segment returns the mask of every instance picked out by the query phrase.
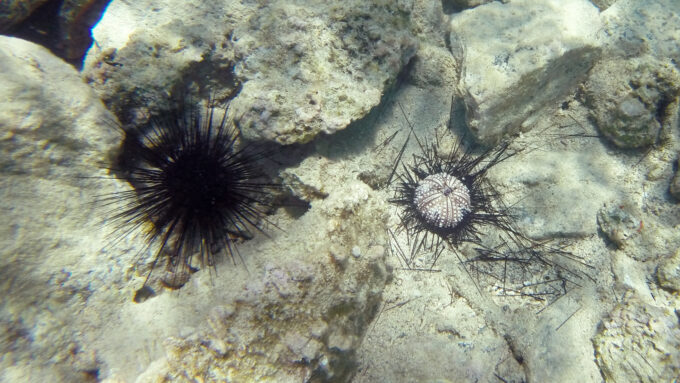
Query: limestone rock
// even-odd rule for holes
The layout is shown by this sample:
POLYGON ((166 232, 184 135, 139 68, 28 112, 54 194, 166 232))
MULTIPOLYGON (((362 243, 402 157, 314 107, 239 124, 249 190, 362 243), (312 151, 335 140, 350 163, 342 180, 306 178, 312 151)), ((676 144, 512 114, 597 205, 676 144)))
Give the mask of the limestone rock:
POLYGON ((0 33, 4 33, 6 32, 29 16, 32 12, 46 2, 48 0, 10 0, 0 3, 0 33))
POLYGON ((473 8, 483 4, 489 3, 495 0, 445 0, 442 1, 444 9, 447 13, 459 12, 469 8, 473 8))
MULTIPOLYGON (((151 365, 143 381, 154 381, 163 377, 168 381, 184 381, 209 376, 208 381, 310 381, 345 381, 354 372, 356 352, 366 330, 377 312, 388 274, 384 263, 385 249, 377 243, 384 242, 385 203, 376 198, 367 186, 356 180, 330 194, 326 199, 313 203, 311 210, 299 219, 294 231, 262 250, 272 261, 265 264, 262 271, 228 282, 230 293, 223 294, 222 303, 211 310, 205 322, 194 331, 174 336, 165 341, 166 357, 151 365), (360 256, 346 257, 344 263, 338 263, 332 253, 353 254, 359 249, 360 256), (274 252, 287 257, 274 260, 274 252)), ((222 291, 223 282, 218 282, 217 291, 222 291)))
POLYGON ((593 4, 596 5, 601 12, 604 11, 615 3, 618 0, 592 0, 593 4))
POLYGON ((420 87, 449 85, 453 90, 460 77, 460 63, 455 60, 450 51, 443 47, 421 44, 417 54, 414 58, 413 68, 410 74, 410 78, 411 82, 420 87))
POLYGON ((596 65, 584 86, 586 97, 586 104, 591 110, 591 115, 601 133, 616 145, 623 148, 637 148, 650 145, 659 140, 660 136, 667 135, 677 121, 678 97, 680 93, 680 75, 671 62, 659 61, 649 55, 632 59, 616 58, 601 61, 596 65))
POLYGON ((680 292, 680 249, 678 249, 675 254, 675 255, 664 260, 660 264, 657 271, 657 276, 660 286, 673 291, 680 292))
MULTIPOLYGON (((19 39, 0 36, 0 212, 4 224, 0 225, 0 279, 7 282, 0 286, 3 302, 0 308, 0 351, 4 356, 0 362, 0 381, 82 381, 96 372, 101 367, 92 347, 86 343, 73 322, 74 318, 82 319, 83 308, 96 290, 107 290, 116 295, 119 287, 107 268, 99 268, 106 258, 98 251, 104 241, 92 231, 100 217, 86 196, 113 191, 103 168, 106 159, 113 156, 121 138, 114 128, 105 124, 113 118, 83 81, 75 69, 40 46, 19 39)), ((110 267, 116 260, 108 260, 110 267)))
POLYGON ((608 319, 604 320, 601 332, 593 340, 596 360, 601 369, 606 382, 628 381, 632 380, 648 383, 663 381, 673 381, 680 373, 680 327, 676 313, 669 309, 655 306, 644 302, 629 292, 622 303, 617 306, 610 314, 608 319))
POLYGON ((672 60, 676 62, 680 61, 680 29, 673 27, 680 24, 680 2, 673 0, 653 0, 649 1, 629 0, 617 0, 608 8, 601 13, 602 28, 598 33, 598 38, 604 49, 614 56, 627 57, 634 57, 649 54, 661 60, 672 60))
POLYGON ((678 200, 680 201, 680 157, 678 160, 679 168, 679 170, 677 170, 671 181, 670 187, 669 190, 672 196, 678 200))
POLYGON ((345 128, 350 122, 360 119, 379 103, 383 93, 415 52, 416 44, 410 33, 409 10, 398 2, 380 0, 333 3, 315 1, 304 3, 281 1, 268 2, 261 7, 256 3, 233 0, 223 0, 217 3, 191 4, 180 2, 160 8, 152 2, 135 3, 134 7, 123 1, 113 1, 102 20, 93 31, 96 43, 87 58, 85 74, 117 113, 123 112, 128 106, 142 103, 189 81, 196 81, 204 91, 217 90, 219 100, 235 96, 230 107, 245 136, 250 139, 264 139, 286 144, 308 142, 320 133, 330 134, 345 128), (141 10, 156 9, 153 13, 141 10))
POLYGON ((608 203, 598 212, 597 217, 599 228, 605 235, 618 249, 623 251, 632 258, 639 261, 646 261, 658 259, 667 256, 662 249, 672 248, 680 246, 680 239, 676 234, 676 228, 671 227, 657 216, 643 212, 640 208, 629 203, 608 203))
POLYGON ((499 164, 491 175, 503 183, 522 186, 521 202, 513 205, 513 213, 517 218, 517 222, 527 234, 535 238, 576 237, 586 237, 597 231, 597 221, 594 213, 608 200, 616 196, 609 186, 609 182, 596 167, 608 164, 606 154, 596 149, 584 154, 576 154, 560 150, 523 153, 519 154, 515 163, 509 162, 499 164))
POLYGON ((583 80, 599 54, 595 39, 600 23, 597 9, 588 0, 548 1, 519 0, 504 4, 494 2, 451 16, 451 41, 461 41, 463 54, 463 74, 460 85, 466 106, 466 121, 475 138, 487 144, 496 142, 509 132, 517 131, 530 116, 564 96, 583 80))
POLYGON ((289 218, 282 212, 271 221, 282 228, 238 244, 244 264, 218 263, 218 274, 202 267, 177 293, 158 293, 139 304, 131 299, 145 278, 138 276, 149 249, 143 237, 135 234, 107 241, 102 225, 107 209, 93 203, 97 195, 130 190, 123 182, 105 173, 122 140, 113 120, 73 68, 37 45, 0 36, 0 173, 1 213, 10 224, 0 226, 2 293, 5 298, 0 312, 1 353, 0 380, 74 382, 96 375, 108 381, 185 381, 189 378, 217 381, 230 377, 239 381, 302 381, 313 376, 321 380, 345 381, 354 371, 356 351, 378 308, 389 273, 384 264, 386 202, 365 184, 353 177, 329 189, 327 198, 314 201, 303 217, 289 218))

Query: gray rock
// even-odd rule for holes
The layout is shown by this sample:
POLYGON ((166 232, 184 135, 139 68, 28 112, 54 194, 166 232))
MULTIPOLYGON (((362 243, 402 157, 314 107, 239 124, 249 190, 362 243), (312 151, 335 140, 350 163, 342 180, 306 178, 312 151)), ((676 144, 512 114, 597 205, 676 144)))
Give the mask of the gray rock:
MULTIPOLYGON (((122 141, 114 120, 75 70, 42 47, 16 39, 0 37, 0 197, 0 211, 8 224, 0 226, 0 277, 5 281, 0 288, 4 298, 0 313, 0 333, 10 336, 0 346, 4 358, 0 362, 0 380, 68 382, 80 381, 95 370, 107 381, 184 381, 189 377, 203 378, 209 370, 214 379, 302 381, 315 374, 329 380, 345 380, 354 373, 356 351, 377 310, 389 273, 384 264, 386 202, 369 187, 353 177, 341 179, 298 220, 282 213, 270 219, 284 229, 239 244, 239 253, 247 266, 218 263, 219 275, 206 268, 196 272, 177 295, 157 291, 155 296, 137 304, 131 298, 144 281, 148 263, 153 261, 142 232, 111 240, 103 223, 116 202, 106 206, 93 203, 98 195, 130 190, 129 185, 106 173, 122 141), (351 257, 353 246, 362 250, 359 258, 351 257), (332 254, 347 255, 341 265, 332 254)), ((310 179, 309 184, 323 184, 318 180, 310 179)))
MULTIPOLYGON (((264 267, 225 281, 203 282, 218 298, 213 305, 223 302, 211 310, 206 323, 200 318, 197 332, 184 335, 178 333, 165 341, 166 357, 150 365, 140 382, 154 382, 162 378, 166 381, 183 381, 209 375, 212 381, 234 380, 239 381, 308 381, 313 376, 322 381, 345 381, 354 373, 356 352, 366 331, 377 312, 388 275, 385 265, 385 249, 375 243, 384 242, 385 205, 369 188, 358 181, 354 181, 330 194, 325 200, 315 202, 310 210, 295 223, 295 228, 260 250, 267 261, 264 267), (347 257, 340 265, 332 253, 353 254, 355 248, 363 249, 360 257, 347 257), (275 254, 285 255, 277 259, 275 254)), ((190 287, 185 293, 192 295, 199 292, 190 287)))
POLYGON ((81 381, 100 367, 92 345, 87 344, 74 324, 75 318, 82 319, 82 310, 95 291, 104 290, 116 295, 120 286, 107 267, 99 267, 106 262, 111 267, 117 262, 99 251, 105 240, 95 232, 101 217, 90 199, 94 194, 114 191, 103 166, 114 155, 121 138, 114 127, 107 125, 113 119, 75 69, 40 46, 19 39, 0 36, 0 213, 3 223, 0 227, 0 279, 6 281, 0 288, 3 300, 0 310, 1 353, 5 356, 0 363, 0 381, 81 381))
POLYGON ((619 249, 624 249, 630 238, 636 234, 640 226, 640 222, 639 218, 632 214, 631 209, 623 205, 613 206, 615 205, 604 206, 598 213, 597 218, 599 228, 614 245, 619 249))
POLYGON ((680 246, 680 242, 675 229, 671 227, 659 217, 644 212, 638 207, 631 203, 607 203, 597 214, 598 225, 602 233, 619 249, 631 258, 642 262, 659 259, 666 256, 662 249, 674 248, 680 246))
POLYGON ((591 109, 591 115, 601 133, 618 147, 627 148, 636 148, 648 146, 668 135, 677 120, 678 98, 680 94, 680 75, 670 62, 657 60, 650 55, 631 59, 618 58, 603 60, 596 65, 583 87, 585 94, 586 105, 591 109))
MULTIPOLYGON (((630 0, 617 0, 601 13, 602 28, 598 33, 598 39, 604 48, 614 56, 627 57, 634 57, 646 54, 654 55, 658 59, 680 61, 680 29, 674 27, 680 24, 680 2, 673 0, 652 0, 648 1, 630 0)), ((597 1, 598 7, 603 1, 597 1)))
POLYGON ((680 328, 676 313, 666 308, 653 305, 643 301, 632 292, 628 292, 624 298, 623 302, 616 307, 603 322, 600 333, 593 340, 596 360, 606 381, 628 381, 633 380, 648 383, 664 381, 673 381, 680 372, 680 328))
POLYGON ((117 113, 124 110, 127 102, 134 105, 157 97, 183 83, 195 80, 205 93, 215 90, 219 99, 235 96, 230 107, 245 136, 250 139, 264 139, 286 144, 307 142, 320 133, 330 134, 345 128, 350 122, 360 119, 379 103, 384 92, 417 49, 410 31, 409 8, 399 2, 363 1, 332 3, 317 1, 301 4, 284 1, 269 2, 261 7, 256 3, 224 0, 217 3, 192 4, 181 2, 158 9, 153 2, 130 3, 114 0, 93 32, 96 42, 86 60, 85 75, 117 113), (156 8, 155 12, 142 11, 156 8))
MULTIPOLYGON (((444 9, 447 13, 459 12, 467 9, 476 7, 480 5, 492 2, 493 0, 445 0, 442 1, 444 9)), ((507 1, 502 2, 508 2, 507 1)))
POLYGON ((671 194, 676 200, 680 201, 680 153, 679 156, 678 162, 679 168, 676 172, 671 181, 670 185, 669 190, 671 194))
POLYGON ((46 2, 48 0, 9 0, 0 2, 0 33, 4 33, 10 30, 25 19, 36 9, 46 2))
POLYGON ((671 291, 680 292, 680 248, 675 253, 675 255, 660 262, 657 272, 658 281, 660 286, 671 291))
POLYGON ((521 185, 521 193, 506 198, 506 203, 513 205, 512 211, 523 231, 532 237, 545 239, 559 237, 585 237, 597 232, 597 221, 594 213, 608 200, 615 196, 606 173, 596 166, 606 167, 611 165, 606 155, 595 148, 586 155, 557 150, 551 151, 532 152, 518 155, 517 161, 507 161, 494 168, 491 175, 501 183, 512 185, 516 188, 521 185), (513 203, 513 199, 520 199, 519 203, 513 203))
POLYGON ((601 12, 604 11, 615 3, 618 0, 592 0, 593 4, 598 7, 598 8, 601 12))
POLYGON ((451 22, 451 41, 461 41, 463 49, 463 74, 460 85, 467 110, 466 117, 467 123, 475 138, 487 144, 495 143, 507 133, 517 131, 530 116, 564 96, 583 80, 599 54, 599 50, 593 46, 600 23, 597 9, 587 0, 545 1, 518 0, 508 4, 490 3, 453 16, 451 22), (576 20, 573 15, 579 15, 576 20))

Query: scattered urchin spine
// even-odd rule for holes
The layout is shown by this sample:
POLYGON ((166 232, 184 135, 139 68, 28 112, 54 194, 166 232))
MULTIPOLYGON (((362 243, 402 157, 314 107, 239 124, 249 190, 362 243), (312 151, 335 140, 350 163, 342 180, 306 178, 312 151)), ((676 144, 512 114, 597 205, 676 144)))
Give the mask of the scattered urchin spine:
MULTIPOLYGON (((445 249, 450 249, 458 259, 473 283, 481 290, 478 284, 480 277, 484 277, 505 296, 521 296, 540 301, 554 300, 567 293, 571 289, 579 286, 579 280, 593 279, 587 274, 591 267, 581 258, 568 251, 563 243, 550 240, 539 241, 529 238, 519 230, 502 197, 487 178, 488 171, 517 153, 509 149, 510 141, 505 141, 477 155, 461 148, 459 143, 448 153, 440 153, 438 141, 430 144, 421 142, 416 135, 420 151, 409 161, 402 161, 400 154, 394 167, 396 178, 393 189, 394 195, 390 201, 398 207, 399 230, 406 234, 407 251, 400 247, 395 233, 388 229, 394 244, 390 249, 401 258, 408 269, 418 270, 431 270, 445 249), (431 253, 431 264, 425 269, 416 264, 422 250, 431 253), (474 244, 473 251, 461 252, 463 243, 474 244)), ((407 140, 400 153, 404 151, 407 140)))
POLYGON ((484 226, 492 226, 510 233, 516 232, 510 219, 498 194, 486 178, 487 172, 494 166, 513 155, 507 151, 509 143, 503 143, 477 156, 456 146, 450 153, 443 155, 439 151, 437 144, 421 145, 421 153, 414 155, 410 164, 403 164, 402 170, 396 174, 396 185, 391 202, 401 207, 399 215, 402 228, 418 242, 422 241, 436 247, 443 243, 448 243, 455 246, 463 242, 479 242, 480 229, 484 226))

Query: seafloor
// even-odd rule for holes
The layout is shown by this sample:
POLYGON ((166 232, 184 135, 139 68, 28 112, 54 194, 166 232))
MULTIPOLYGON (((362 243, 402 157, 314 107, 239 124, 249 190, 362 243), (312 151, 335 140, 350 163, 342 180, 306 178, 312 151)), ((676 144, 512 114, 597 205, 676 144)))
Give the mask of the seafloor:
POLYGON ((92 32, 94 41, 79 71, 41 46, 13 37, 0 36, 0 382, 8 382, 546 382, 671 382, 680 380, 680 129, 677 118, 680 92, 680 2, 673 0, 452 0, 260 1, 168 2, 112 0, 92 32), (251 144, 264 146, 272 153, 267 172, 284 186, 286 197, 253 239, 238 242, 239 259, 196 271, 178 291, 162 287, 163 270, 154 270, 147 289, 141 290, 154 261, 142 231, 117 239, 109 214, 116 206, 96 204, 99 196, 133 190, 120 174, 107 171, 119 156, 122 138, 117 126, 158 108, 157 101, 188 86, 201 97, 230 100, 230 114, 251 144), (419 248, 402 224, 403 208, 392 203, 399 174, 430 144, 446 155, 459 144, 476 155, 505 142, 512 156, 491 168, 487 180, 529 246, 518 250, 503 229, 480 227, 480 241, 419 248), (493 261, 482 254, 502 256, 493 261))

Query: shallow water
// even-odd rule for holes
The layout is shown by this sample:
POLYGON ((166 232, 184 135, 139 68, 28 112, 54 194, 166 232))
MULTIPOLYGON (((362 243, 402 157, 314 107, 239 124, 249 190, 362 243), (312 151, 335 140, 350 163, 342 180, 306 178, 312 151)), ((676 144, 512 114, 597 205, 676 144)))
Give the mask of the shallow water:
MULTIPOLYGON (((31 20, 0 38, 0 150, 2 209, 1 241, 0 380, 8 382, 305 381, 398 382, 568 382, 673 381, 680 376, 680 329, 677 318, 680 262, 678 136, 680 5, 670 0, 464 2, 390 1, 327 3, 315 1, 153 3, 112 0, 91 29, 93 42, 77 71, 51 39, 35 40, 48 48, 20 39, 31 20), (134 227, 113 219, 136 198, 103 204, 101 196, 136 196, 142 186, 125 178, 136 158, 121 158, 125 126, 140 124, 168 107, 168 96, 181 94, 200 103, 212 98, 242 135, 239 142, 267 153, 256 165, 276 187, 265 194, 272 207, 248 224, 253 238, 226 229, 233 256, 217 256, 214 265, 201 264, 197 255, 179 284, 167 262, 178 259, 162 252, 144 235, 158 225, 157 215, 134 227), (443 167, 469 189, 472 207, 465 207, 462 220, 429 223, 411 195, 423 179, 443 167)), ((203 248, 220 248, 207 238, 203 248)), ((443 187, 440 202, 451 194, 443 187)))

